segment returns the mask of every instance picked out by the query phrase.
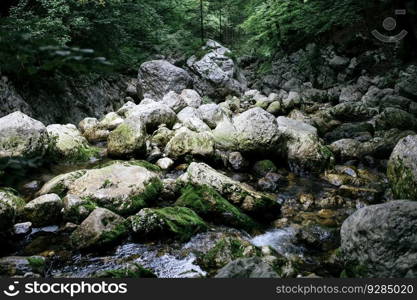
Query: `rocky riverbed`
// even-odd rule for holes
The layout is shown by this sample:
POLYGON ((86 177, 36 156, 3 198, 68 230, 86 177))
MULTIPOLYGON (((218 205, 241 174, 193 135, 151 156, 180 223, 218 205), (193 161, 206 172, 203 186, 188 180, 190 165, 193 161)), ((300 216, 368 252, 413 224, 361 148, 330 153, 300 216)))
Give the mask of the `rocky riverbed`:
MULTIPOLYGON (((184 69, 163 60, 150 61, 141 66, 136 86, 129 86, 129 97, 119 101, 124 105, 100 118, 85 118, 78 124, 44 124, 18 110, 0 118, 0 277, 156 277, 165 278, 226 277, 416 277, 417 217, 417 173, 417 67, 413 66, 399 72, 394 86, 382 76, 356 75, 360 64, 355 60, 330 53, 323 75, 334 74, 328 86, 318 89, 297 74, 277 75, 258 90, 249 88, 244 72, 238 68, 227 49, 213 41, 209 41, 202 57, 192 56, 184 69)), ((290 62, 281 60, 282 67, 290 62)))

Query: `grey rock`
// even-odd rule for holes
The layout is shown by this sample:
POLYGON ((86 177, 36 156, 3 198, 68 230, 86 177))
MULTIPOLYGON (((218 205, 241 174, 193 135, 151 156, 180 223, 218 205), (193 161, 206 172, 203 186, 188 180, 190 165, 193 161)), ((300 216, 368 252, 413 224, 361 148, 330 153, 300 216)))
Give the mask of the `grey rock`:
POLYGON ((266 263, 260 258, 256 257, 250 258, 244 258, 236 260, 231 262, 217 272, 215 278, 279 278, 278 274, 276 273, 270 265, 266 263))
POLYGON ((405 277, 409 274, 416 274, 417 270, 417 202, 403 200, 399 200, 377 205, 371 206, 360 209, 347 219, 343 224, 341 231, 341 249, 345 257, 348 266, 351 270, 351 276, 358 277, 397 278, 405 277))
POLYGON ((186 71, 173 65, 167 61, 163 60, 148 61, 141 65, 138 74, 139 85, 140 85, 143 91, 144 95, 155 99, 160 100, 168 93, 172 91, 179 93, 183 90, 192 86, 192 79, 186 71))

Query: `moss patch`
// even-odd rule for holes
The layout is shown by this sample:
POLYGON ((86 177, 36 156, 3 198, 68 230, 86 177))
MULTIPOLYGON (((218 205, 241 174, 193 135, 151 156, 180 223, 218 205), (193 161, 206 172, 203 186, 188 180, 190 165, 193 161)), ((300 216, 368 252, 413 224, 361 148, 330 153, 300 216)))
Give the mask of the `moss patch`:
POLYGON ((261 176, 261 177, 266 175, 267 173, 272 172, 276 172, 277 170, 276 166, 275 165, 272 161, 268 160, 263 160, 255 163, 254 168, 256 175, 261 176))
POLYGON ((143 167, 150 171, 156 172, 160 172, 161 170, 161 168, 156 165, 153 164, 149 162, 142 160, 133 160, 135 161, 130 161, 129 164, 138 166, 143 167))
POLYGON ((27 260, 34 273, 43 273, 45 268, 45 259, 41 257, 28 257, 27 260))
POLYGON ((404 162, 399 158, 395 158, 395 160, 389 162, 387 170, 387 175, 390 181, 391 187, 395 197, 398 199, 411 199, 409 200, 417 199, 417 188, 416 179, 413 174, 412 170, 405 166, 404 162))
POLYGON ((147 183, 144 191, 138 195, 131 197, 131 201, 130 208, 126 214, 133 214, 137 212, 141 209, 149 206, 150 204, 155 202, 155 201, 159 196, 163 188, 163 186, 162 181, 158 178, 152 178, 149 183, 147 183))
POLYGON ((95 277, 102 278, 120 278, 118 279, 127 278, 155 278, 157 277, 152 271, 141 266, 137 264, 132 268, 128 268, 113 270, 107 270, 100 274, 95 277))
POLYGON ((136 233, 139 238, 148 240, 158 238, 173 238, 182 241, 187 241, 196 234, 207 229, 207 225, 195 212, 188 208, 182 207, 165 207, 167 208, 155 209, 146 208, 137 215, 131 217, 130 219, 133 231, 136 233))
POLYGON ((123 223, 122 223, 117 224, 114 228, 114 229, 105 232, 101 235, 99 244, 104 245, 109 245, 114 243, 122 238, 127 235, 128 231, 128 228, 124 221, 123 223))
POLYGON ((228 263, 232 261, 240 258, 257 256, 261 256, 262 254, 260 249, 252 245, 248 242, 237 238, 232 238, 224 238, 218 241, 213 248, 212 248, 206 253, 199 258, 199 263, 206 271, 212 272, 224 266, 228 263))
POLYGON ((189 184, 184 188, 182 190, 182 194, 175 204, 177 206, 187 207, 192 209, 203 218, 218 224, 223 224, 245 229, 246 230, 251 230, 259 226, 251 219, 251 218, 243 213, 220 195, 219 193, 207 185, 199 186, 189 184))

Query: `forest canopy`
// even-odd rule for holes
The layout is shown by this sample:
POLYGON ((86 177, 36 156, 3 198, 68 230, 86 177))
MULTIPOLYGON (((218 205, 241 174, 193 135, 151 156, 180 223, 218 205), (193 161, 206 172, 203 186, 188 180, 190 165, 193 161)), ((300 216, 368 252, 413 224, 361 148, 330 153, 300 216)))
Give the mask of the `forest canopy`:
POLYGON ((376 15, 375 7, 382 11, 396 1, 324 0, 128 0, 7 0, 2 2, 0 24, 0 71, 4 74, 24 80, 29 76, 63 74, 67 75, 102 71, 111 68, 123 72, 135 71, 140 63, 157 54, 183 59, 197 50, 205 39, 212 38, 243 54, 255 54, 261 57, 271 58, 278 50, 291 50, 317 40, 336 29, 352 26, 364 20, 369 11, 376 15))

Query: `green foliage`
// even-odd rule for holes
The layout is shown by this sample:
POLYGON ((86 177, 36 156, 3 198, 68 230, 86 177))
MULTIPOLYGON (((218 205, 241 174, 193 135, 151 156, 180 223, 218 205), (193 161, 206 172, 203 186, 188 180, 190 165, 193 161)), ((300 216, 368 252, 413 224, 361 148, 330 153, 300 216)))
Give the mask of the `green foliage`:
POLYGON ((302 47, 307 43, 310 42, 320 35, 328 32, 335 28, 351 25, 359 20, 366 1, 350 0, 333 1, 321 0, 307 0, 303 1, 287 0, 269 0, 265 1, 255 0, 251 2, 248 8, 251 12, 249 16, 241 26, 251 37, 248 44, 251 45, 257 44, 257 48, 251 47, 254 52, 265 57, 271 57, 280 49, 296 49, 302 47))

